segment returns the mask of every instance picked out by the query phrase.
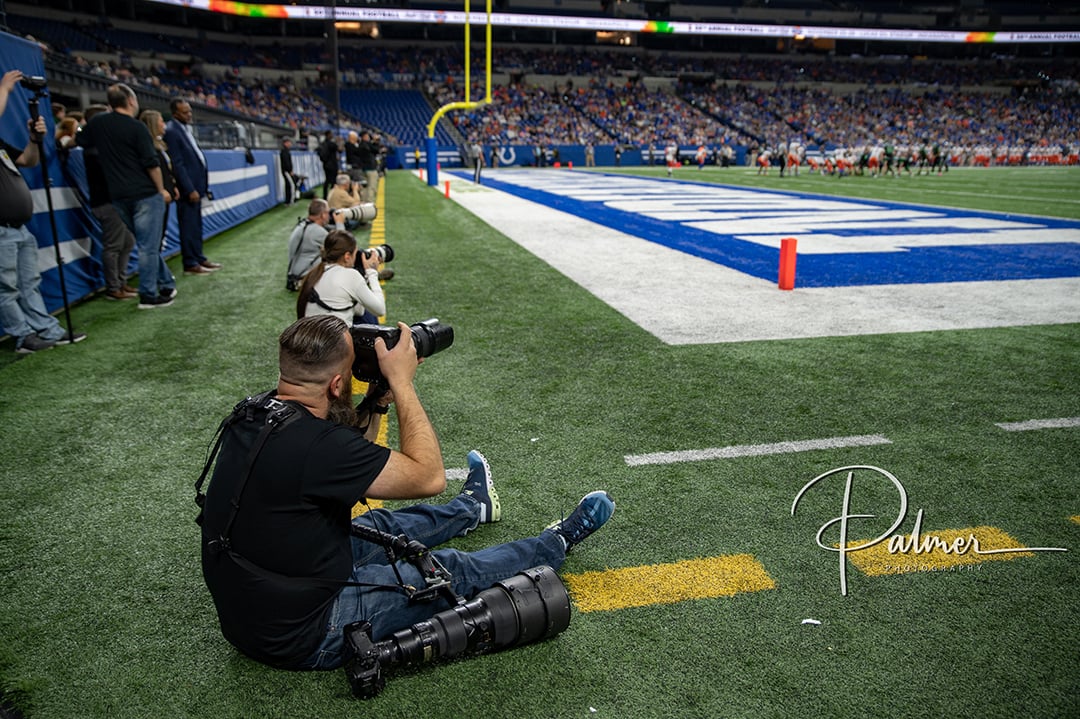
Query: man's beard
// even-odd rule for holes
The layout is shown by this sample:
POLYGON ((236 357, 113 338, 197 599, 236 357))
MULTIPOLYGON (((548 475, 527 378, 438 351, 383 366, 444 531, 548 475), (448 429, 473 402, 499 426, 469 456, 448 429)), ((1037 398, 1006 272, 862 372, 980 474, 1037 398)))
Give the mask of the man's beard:
POLYGON ((328 420, 340 424, 350 426, 356 426, 357 418, 355 410, 352 404, 352 398, 351 393, 343 393, 332 400, 329 406, 327 416, 328 420))

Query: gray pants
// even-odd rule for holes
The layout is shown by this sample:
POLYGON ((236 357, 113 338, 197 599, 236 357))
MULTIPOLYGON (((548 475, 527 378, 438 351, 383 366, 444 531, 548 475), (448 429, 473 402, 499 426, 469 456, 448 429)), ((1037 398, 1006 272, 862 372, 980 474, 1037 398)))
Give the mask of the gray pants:
POLYGON ((364 174, 367 184, 364 190, 362 198, 364 202, 375 203, 376 199, 379 182, 379 174, 377 170, 365 170, 364 174))
POLYGON ((99 222, 102 229, 102 260, 106 289, 111 292, 118 291, 127 283, 127 269, 135 242, 134 236, 122 220, 111 202, 91 209, 92 213, 99 222))

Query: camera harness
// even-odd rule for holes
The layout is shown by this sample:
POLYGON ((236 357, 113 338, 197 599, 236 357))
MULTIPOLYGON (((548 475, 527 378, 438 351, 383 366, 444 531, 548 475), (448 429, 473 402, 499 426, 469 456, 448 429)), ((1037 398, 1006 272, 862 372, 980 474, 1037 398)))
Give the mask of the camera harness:
MULTIPOLYGON (((276 391, 270 390, 254 397, 248 397, 236 405, 233 410, 219 425, 212 450, 195 485, 195 501, 200 510, 195 523, 203 525, 206 496, 202 488, 224 440, 226 430, 238 421, 255 422, 257 412, 265 411, 261 429, 248 454, 246 468, 230 502, 231 512, 223 530, 206 544, 214 555, 224 552, 240 567, 262 577, 292 585, 327 585, 337 587, 353 586, 403 591, 411 602, 430 600, 441 594, 453 605, 464 602, 451 588, 451 575, 424 545, 403 535, 394 535, 374 528, 350 523, 352 534, 370 542, 383 545, 398 582, 396 586, 314 577, 296 577, 280 574, 256 564, 233 549, 230 534, 240 508, 240 501, 259 454, 272 434, 282 431, 302 415, 296 406, 273 396, 276 391), (396 565, 398 560, 408 561, 418 568, 426 586, 419 588, 405 584, 396 565)), ((378 523, 373 512, 371 518, 373 524, 378 523)))

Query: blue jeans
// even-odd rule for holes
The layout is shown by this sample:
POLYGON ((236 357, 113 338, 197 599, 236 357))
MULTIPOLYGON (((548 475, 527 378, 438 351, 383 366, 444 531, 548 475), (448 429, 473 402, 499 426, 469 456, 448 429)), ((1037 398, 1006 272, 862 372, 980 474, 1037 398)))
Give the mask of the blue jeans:
MULTIPOLYGON (((372 624, 372 640, 378 641, 450 607, 444 598, 412 604, 397 586, 398 580, 382 546, 353 537, 354 568, 351 581, 390 587, 345 587, 334 601, 322 643, 317 650, 300 668, 317 669, 335 669, 343 664, 344 626, 364 619, 372 624)), ((558 570, 566 558, 563 541, 554 532, 546 531, 537 536, 490 547, 471 553, 450 549, 435 550, 431 552, 451 574, 453 592, 468 598, 522 571, 542 564, 558 570)), ((416 505, 393 511, 378 509, 359 516, 354 521, 395 535, 402 534, 428 547, 434 547, 475 528, 479 520, 479 504, 470 497, 459 495, 445 505, 416 505)), ((404 583, 422 588, 424 581, 416 567, 400 560, 395 565, 404 583)))
POLYGON ((130 229, 135 237, 136 247, 138 255, 139 291, 140 297, 157 297, 162 289, 171 289, 176 287, 175 279, 161 256, 162 228, 165 217, 166 205, 162 195, 155 194, 138 200, 126 200, 114 201, 113 204, 125 225, 130 229))
POLYGON ((38 240, 24 225, 17 228, 0 227, 0 329, 17 339, 17 347, 21 345, 23 337, 36 333, 44 339, 54 341, 64 337, 64 331, 55 317, 49 314, 40 291, 41 276, 38 264, 38 240))

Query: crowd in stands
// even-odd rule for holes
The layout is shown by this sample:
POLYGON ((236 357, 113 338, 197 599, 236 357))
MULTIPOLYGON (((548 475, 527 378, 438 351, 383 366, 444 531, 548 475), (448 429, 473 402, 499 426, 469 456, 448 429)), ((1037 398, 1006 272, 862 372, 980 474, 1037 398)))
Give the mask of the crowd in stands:
MULTIPOLYGON (((494 66, 514 79, 492 88, 492 104, 472 110, 450 112, 445 119, 457 130, 461 142, 501 145, 613 144, 643 148, 651 144, 764 146, 794 141, 801 145, 853 147, 882 141, 913 146, 928 140, 966 149, 957 156, 974 157, 973 147, 993 148, 979 155, 1014 156, 1016 147, 1046 155, 1045 148, 1060 148, 1064 156, 1080 143, 1080 63, 1055 58, 1041 62, 1003 58, 942 63, 915 60, 802 57, 726 57, 600 49, 494 47, 494 66), (639 80, 641 76, 682 78, 658 88, 639 80)), ((325 47, 314 44, 273 52, 246 52, 247 61, 262 65, 280 63, 283 73, 277 81, 239 80, 236 67, 215 78, 202 70, 202 57, 177 73, 161 64, 150 73, 123 63, 89 62, 73 51, 66 60, 89 74, 190 98, 196 104, 292 129, 303 137, 335 126, 319 86, 309 86, 286 72, 289 62, 326 62, 325 47)), ((462 98, 463 57, 459 47, 370 47, 345 44, 342 48, 341 73, 346 86, 405 88, 425 93, 433 108, 462 98)), ((245 62, 236 52, 242 45, 220 47, 204 43, 207 55, 227 53, 231 63, 245 62)), ((337 126, 356 130, 360 123, 341 118, 337 126)), ((473 78, 484 57, 474 47, 473 78)), ((473 86, 472 99, 483 99, 485 87, 473 86)))

